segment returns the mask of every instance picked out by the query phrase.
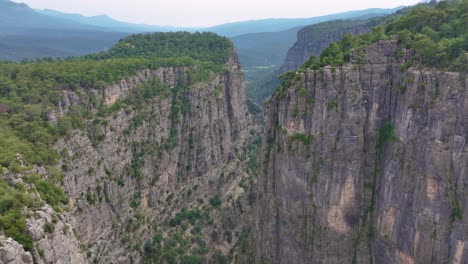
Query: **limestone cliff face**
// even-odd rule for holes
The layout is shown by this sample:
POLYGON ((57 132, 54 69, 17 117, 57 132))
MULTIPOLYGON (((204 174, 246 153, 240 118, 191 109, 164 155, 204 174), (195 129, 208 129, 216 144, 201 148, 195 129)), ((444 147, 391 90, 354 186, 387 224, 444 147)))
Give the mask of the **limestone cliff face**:
MULTIPOLYGON (((142 71, 135 76, 99 91, 86 91, 86 95, 65 91, 57 115, 61 112, 72 111, 74 107, 90 104, 94 96, 110 109, 131 96, 144 85, 156 82, 169 92, 169 96, 156 96, 138 105, 126 104, 110 113, 86 122, 84 130, 75 132, 69 137, 60 141, 56 146, 62 155, 61 166, 65 175, 63 186, 70 198, 76 223, 76 233, 87 252, 88 261, 97 261, 101 263, 126 263, 142 261, 143 245, 152 240, 156 230, 164 236, 176 227, 167 224, 180 211, 196 209, 208 215, 213 220, 208 226, 202 226, 200 233, 209 249, 205 256, 206 261, 220 255, 226 256, 231 254, 242 228, 245 224, 252 190, 242 184, 249 176, 244 170, 247 152, 245 145, 253 138, 246 129, 250 122, 246 107, 245 88, 237 57, 233 54, 225 66, 225 72, 213 74, 200 83, 191 80, 197 72, 197 68, 176 67, 142 71), (219 197, 221 205, 210 206, 209 199, 219 197), (224 229, 229 231, 229 240, 224 239, 224 229)), ((96 115, 99 110, 92 109, 96 115)))
POLYGON ((326 48, 331 43, 340 40, 345 33, 350 33, 353 35, 358 35, 370 31, 371 27, 375 25, 376 18, 372 19, 364 20, 340 20, 323 23, 302 28, 297 34, 297 39, 293 46, 289 49, 284 62, 279 71, 280 73, 292 70, 298 68, 308 60, 312 55, 319 56, 322 50, 326 48))
POLYGON ((395 57, 397 49, 396 41, 381 41, 366 48, 360 56, 339 68, 326 67, 317 71, 309 70, 299 75, 291 87, 275 93, 265 108, 265 138, 262 149, 263 162, 259 177, 256 260, 277 263, 468 263, 467 229, 468 195, 467 189, 468 177, 468 103, 467 80, 457 73, 414 67, 407 69, 402 66, 408 56, 407 50, 401 59, 395 57))

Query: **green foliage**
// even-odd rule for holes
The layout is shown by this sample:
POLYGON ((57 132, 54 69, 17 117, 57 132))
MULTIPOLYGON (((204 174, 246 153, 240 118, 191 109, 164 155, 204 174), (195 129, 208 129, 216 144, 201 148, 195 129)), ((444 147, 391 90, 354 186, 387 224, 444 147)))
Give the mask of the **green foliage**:
POLYGON ((97 199, 95 195, 89 191, 86 194, 86 198, 89 204, 93 205, 95 204, 97 199))
POLYGON ((338 104, 336 100, 331 100, 333 101, 328 102, 327 106, 329 110, 330 109, 336 109, 338 106, 338 104))
POLYGON ((11 237, 19 243, 28 251, 32 249, 33 245, 32 239, 26 226, 24 214, 23 216, 22 211, 25 207, 32 207, 36 205, 32 199, 23 189, 13 188, 6 183, 0 180, 0 230, 4 232, 9 237, 11 237))
POLYGON ((47 233, 51 234, 53 233, 55 229, 55 225, 52 223, 49 222, 45 223, 44 227, 44 231, 47 233))
POLYGON ((248 161, 246 165, 246 171, 251 175, 255 175, 258 169, 259 165, 259 156, 261 141, 261 139, 262 138, 258 137, 255 139, 247 146, 248 150, 248 161))
POLYGON ((58 210, 59 206, 63 205, 68 203, 68 197, 66 196, 61 188, 46 180, 42 180, 37 176, 30 176, 24 179, 28 182, 33 183, 41 197, 47 203, 55 209, 58 210))
POLYGON ((180 260, 180 264, 200 264, 204 263, 204 258, 201 256, 193 255, 189 255, 187 256, 182 256, 180 260))
POLYGON ((132 198, 130 202, 130 206, 134 209, 137 209, 140 204, 141 200, 141 191, 140 193, 139 191, 134 193, 132 198))
POLYGON ((177 58, 178 57, 189 57, 196 60, 212 62, 216 64, 224 64, 229 58, 232 45, 228 38, 222 37, 210 32, 197 33, 179 32, 174 32, 170 33, 136 34, 120 40, 118 44, 112 47, 108 52, 104 52, 88 56, 91 58, 101 59, 116 58, 139 57, 177 58))
POLYGON ((203 216, 200 210, 194 209, 196 210, 190 210, 182 209, 181 212, 177 213, 174 218, 173 218, 169 221, 169 225, 173 227, 180 225, 184 220, 186 220, 190 222, 191 224, 195 224, 197 220, 201 218, 203 216))
POLYGON ((143 263, 181 263, 192 264, 205 263, 203 254, 206 254, 206 247, 204 242, 200 235, 197 235, 191 238, 185 237, 183 233, 179 232, 171 232, 165 236, 159 233, 155 234, 152 240, 147 240, 144 245, 143 250, 143 263))
POLYGON ((394 141, 397 139, 394 133, 393 127, 390 121, 386 121, 382 127, 379 130, 378 140, 379 146, 381 146, 385 143, 389 141, 394 141))
POLYGON ((290 140, 293 141, 300 141, 305 145, 307 146, 311 144, 313 139, 313 136, 310 134, 306 134, 297 132, 297 133, 294 134, 290 136, 290 140))
POLYGON ((462 211, 459 206, 454 206, 452 209, 450 217, 451 221, 454 222, 455 220, 459 220, 462 219, 463 215, 462 211))
POLYGON ((216 207, 220 206, 222 202, 219 195, 215 195, 209 199, 209 203, 214 207, 216 207))
POLYGON ((351 51, 356 51, 372 43, 390 38, 396 38, 402 47, 409 48, 415 52, 414 59, 425 65, 452 70, 464 71, 467 69, 468 35, 468 0, 461 0, 459 1, 441 1, 436 4, 420 4, 413 8, 406 9, 400 12, 401 14, 397 16, 390 16, 387 20, 383 20, 382 24, 373 28, 369 33, 354 37, 350 34, 345 34, 341 40, 331 44, 322 51, 319 58, 312 57, 300 68, 307 68, 316 69, 328 65, 336 66, 341 65, 349 61, 351 51))
POLYGON ((290 87, 294 79, 298 73, 298 71, 292 70, 294 71, 289 71, 282 74, 277 78, 279 78, 281 87, 288 88, 286 87, 290 87))
POLYGON ((291 112, 291 116, 292 118, 296 118, 298 116, 299 112, 299 110, 297 106, 293 108, 291 112))

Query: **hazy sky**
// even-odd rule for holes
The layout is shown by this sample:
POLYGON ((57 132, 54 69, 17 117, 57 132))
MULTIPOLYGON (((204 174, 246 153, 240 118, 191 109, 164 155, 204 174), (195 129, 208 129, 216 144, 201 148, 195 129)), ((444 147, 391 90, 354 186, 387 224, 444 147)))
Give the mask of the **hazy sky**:
POLYGON ((286 17, 290 18, 301 17, 310 17, 346 11, 370 8, 390 8, 402 5, 412 5, 420 0, 13 0, 17 2, 23 2, 36 9, 43 9, 48 8, 66 12, 79 13, 87 15, 107 14, 114 18, 125 21, 158 25, 189 26, 209 26, 228 22, 277 17, 286 17))

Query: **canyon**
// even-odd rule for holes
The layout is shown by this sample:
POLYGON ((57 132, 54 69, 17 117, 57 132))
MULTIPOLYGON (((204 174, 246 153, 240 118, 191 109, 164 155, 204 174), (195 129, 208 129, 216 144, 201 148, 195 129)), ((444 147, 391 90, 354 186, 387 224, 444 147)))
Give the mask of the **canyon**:
POLYGON ((242 264, 337 263, 444 263, 459 264, 468 263, 468 217, 468 113, 466 32, 459 16, 465 17, 466 2, 429 3, 421 8, 402 10, 399 15, 348 21, 340 20, 310 26, 299 30, 297 41, 289 50, 275 89, 262 107, 246 96, 244 75, 232 41, 211 33, 161 33, 133 35, 121 40, 108 51, 76 58, 15 63, 0 61, 0 264, 63 263, 237 263, 242 264), (421 17, 434 28, 419 25, 421 17))

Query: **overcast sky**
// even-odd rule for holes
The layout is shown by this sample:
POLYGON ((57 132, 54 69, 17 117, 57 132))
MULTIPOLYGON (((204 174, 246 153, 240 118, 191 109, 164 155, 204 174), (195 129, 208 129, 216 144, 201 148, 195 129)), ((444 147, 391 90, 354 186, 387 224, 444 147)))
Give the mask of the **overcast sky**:
POLYGON ((369 8, 391 8, 403 5, 412 5, 420 0, 13 0, 17 2, 23 2, 36 9, 54 9, 59 11, 89 15, 106 14, 116 19, 131 22, 158 25, 189 26, 209 26, 224 23, 256 19, 280 17, 285 18, 311 17, 353 10, 357 10, 369 8))

